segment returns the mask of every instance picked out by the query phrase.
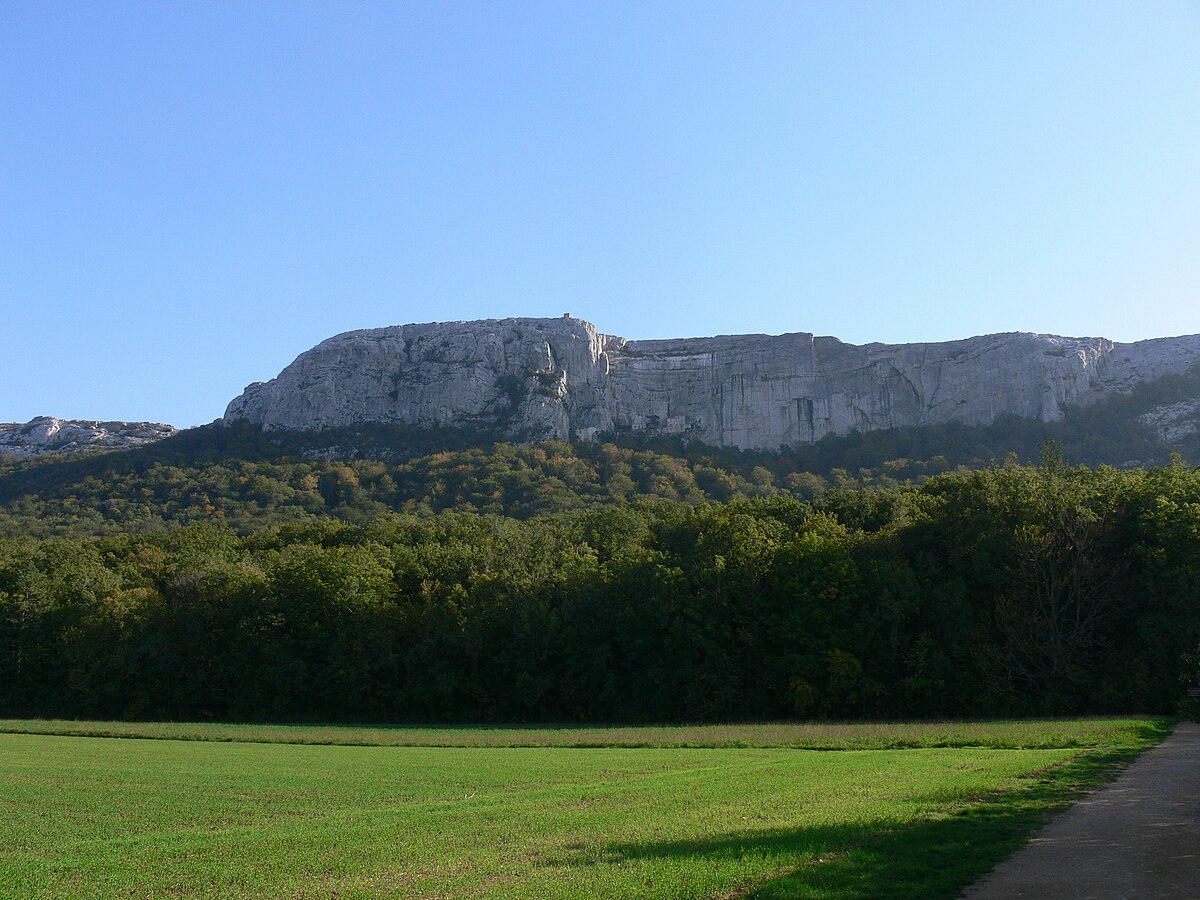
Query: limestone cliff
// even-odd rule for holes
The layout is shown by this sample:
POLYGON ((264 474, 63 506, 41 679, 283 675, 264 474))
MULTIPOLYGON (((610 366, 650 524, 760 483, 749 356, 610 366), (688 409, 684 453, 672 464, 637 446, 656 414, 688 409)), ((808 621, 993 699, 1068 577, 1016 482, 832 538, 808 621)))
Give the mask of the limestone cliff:
POLYGON ((39 456, 44 454, 127 449, 160 440, 176 433, 177 429, 171 426, 155 423, 103 422, 87 420, 64 420, 42 415, 26 423, 0 423, 0 454, 23 456, 39 456))
POLYGON ((516 438, 589 438, 600 432, 648 430, 688 434, 717 445, 762 449, 816 441, 825 435, 955 421, 984 425, 1004 412, 1051 422, 1062 417, 1064 405, 1087 403, 1200 364, 1200 335, 1120 344, 1101 338, 1073 338, 1023 333, 998 334, 942 343, 854 345, 806 333, 637 341, 602 334, 582 319, 509 319, 411 325, 354 331, 331 338, 302 354, 272 381, 252 384, 226 410, 225 421, 246 420, 267 429, 317 429, 373 422, 486 428, 516 438))

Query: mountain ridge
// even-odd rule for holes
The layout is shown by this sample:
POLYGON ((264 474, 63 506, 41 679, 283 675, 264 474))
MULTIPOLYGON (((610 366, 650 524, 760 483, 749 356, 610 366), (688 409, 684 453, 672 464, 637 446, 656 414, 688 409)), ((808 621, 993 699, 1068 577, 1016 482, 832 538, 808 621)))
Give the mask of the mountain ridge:
MULTIPOLYGON (((333 336, 301 354, 273 380, 253 383, 227 406, 224 422, 246 421, 263 428, 308 431, 373 423, 443 427, 477 427, 515 439, 591 439, 599 435, 643 432, 685 435, 716 446, 767 449, 815 443, 825 436, 951 422, 987 424, 1006 413, 1045 422, 1062 420, 1067 408, 1129 391, 1136 385, 1185 372, 1200 363, 1200 334, 1126 342, 1012 331, 943 342, 857 345, 805 332, 634 341, 600 332, 586 320, 565 316, 559 319, 518 318, 414 324, 352 331, 333 336)), ((1179 428, 1174 418, 1163 427, 1179 428)))
POLYGON ((26 423, 0 423, 0 454, 21 457, 32 457, 50 454, 82 452, 98 452, 133 448, 158 441, 177 433, 179 429, 162 423, 65 419, 49 416, 38 416, 26 423))

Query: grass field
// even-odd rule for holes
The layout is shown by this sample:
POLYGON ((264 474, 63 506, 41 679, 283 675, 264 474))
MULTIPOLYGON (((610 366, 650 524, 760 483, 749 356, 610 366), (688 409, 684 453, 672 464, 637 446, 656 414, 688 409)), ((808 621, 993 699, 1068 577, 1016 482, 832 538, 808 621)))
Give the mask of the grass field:
POLYGON ((1037 822, 1164 735, 1168 724, 1147 718, 1016 723, 720 726, 674 729, 415 729, 34 722, 3 722, 0 738, 0 894, 16 897, 102 896, 727 897, 951 897, 1011 851, 1037 822), (829 752, 795 749, 796 745, 881 748, 829 752), (120 733, 126 740, 33 732, 120 733))
POLYGON ((870 750, 945 747, 975 747, 1003 749, 1093 748, 1124 745, 1161 734, 1162 722, 1145 718, 1074 719, 987 721, 806 723, 768 723, 668 726, 518 727, 338 726, 52 720, 0 720, 0 733, 46 734, 207 741, 348 745, 355 746, 538 747, 582 748, 627 747, 783 748, 825 750, 870 750))

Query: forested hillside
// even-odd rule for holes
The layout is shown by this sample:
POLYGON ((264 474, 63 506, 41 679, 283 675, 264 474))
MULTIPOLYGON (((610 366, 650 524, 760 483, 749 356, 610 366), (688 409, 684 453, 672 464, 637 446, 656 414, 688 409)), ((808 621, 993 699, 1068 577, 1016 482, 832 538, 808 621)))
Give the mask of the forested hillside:
POLYGON ((1200 393, 1200 372, 1145 383, 1131 394, 1068 410, 1064 422, 1047 423, 1005 416, 987 427, 952 424, 854 434, 772 452, 719 448, 651 432, 608 436, 608 441, 522 445, 496 443, 488 432, 378 425, 310 432, 261 432, 249 426, 205 426, 132 451, 94 456, 24 461, 0 456, 0 535, 83 535, 155 530, 182 524, 218 521, 242 533, 284 523, 312 523, 329 518, 364 524, 389 511, 420 513, 465 508, 516 517, 616 505, 651 498, 689 503, 775 496, 811 499, 838 485, 889 487, 960 469, 1039 460, 1041 444, 1054 439, 1068 463, 1125 467, 1167 464, 1173 449, 1200 460, 1200 432, 1185 433, 1167 446, 1138 416, 1200 393))
POLYGON ((1190 652, 1200 646, 1200 475, 1184 459, 1200 456, 1196 434, 1181 434, 1177 456, 1137 417, 1196 391, 1196 373, 1145 385, 1131 395, 1068 411, 1063 423, 1008 418, 983 428, 953 425, 852 435, 773 452, 714 448, 662 434, 614 435, 598 443, 479 444, 486 434, 378 426, 300 434, 211 425, 127 452, 41 460, 0 460, 0 713, 9 715, 385 721, 675 720, 794 717, 967 716, 1173 709, 1190 652))
MULTIPOLYGON (((657 473, 664 456, 599 446, 582 455, 564 446, 502 450, 492 457, 530 480, 514 497, 566 495, 583 508, 518 518, 471 511, 430 511, 456 504, 470 482, 474 506, 506 508, 506 483, 491 484, 456 455, 424 457, 410 475, 448 486, 402 512, 371 496, 392 472, 384 463, 215 463, 239 493, 178 483, 178 494, 159 499, 147 485, 172 485, 171 475, 130 470, 113 495, 139 508, 128 521, 159 530, 45 540, 14 534, 0 542, 0 711, 6 715, 380 721, 690 720, 792 717, 970 716, 1172 709, 1180 694, 1185 654, 1200 645, 1200 474, 1181 463, 1153 470, 1067 467, 1050 451, 1042 464, 936 475, 915 486, 831 489, 810 501, 787 495, 700 503, 701 464, 684 459, 657 473), (213 512, 262 491, 262 510, 288 510, 288 499, 268 496, 279 484, 316 499, 294 505, 306 521, 288 524, 244 514, 233 527, 211 523, 164 528, 174 509, 203 508, 189 491, 206 491, 213 512), (615 483, 621 498, 674 491, 679 497, 612 504, 615 483)), ((75 488, 90 499, 104 490, 83 480, 75 488)), ((65 524, 83 529, 122 521, 114 518, 65 524)), ((775 475, 760 487, 764 495, 782 490, 775 475)), ((736 491, 758 491, 752 470, 736 491)))

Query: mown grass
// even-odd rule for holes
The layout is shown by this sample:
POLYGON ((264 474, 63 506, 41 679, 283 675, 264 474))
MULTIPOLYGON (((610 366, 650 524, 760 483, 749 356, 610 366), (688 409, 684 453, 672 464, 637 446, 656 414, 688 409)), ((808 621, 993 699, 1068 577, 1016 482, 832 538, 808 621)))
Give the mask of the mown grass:
MULTIPOLYGON (((25 734, 0 734, 0 895, 17 897, 126 896, 460 897, 733 897, 780 898, 951 897, 1010 852, 1043 818, 1165 734, 1167 722, 1129 719, 1044 724, 1043 741, 1058 733, 1092 747, 1014 749, 989 747, 815 752, 776 747, 424 747, 311 745, 210 740, 120 740, 25 734)), ((1018 722, 1009 738, 1030 741, 1029 732, 1018 722)), ((490 732, 471 729, 462 739, 490 732)))
POLYGON ((974 747, 1004 749, 1093 748, 1124 745, 1166 733, 1163 720, 1142 717, 978 721, 815 723, 768 723, 665 726, 545 727, 484 726, 468 727, 300 725, 0 719, 0 733, 44 734, 184 740, 364 746, 626 748, 781 748, 827 750, 901 749, 943 747, 974 747))

